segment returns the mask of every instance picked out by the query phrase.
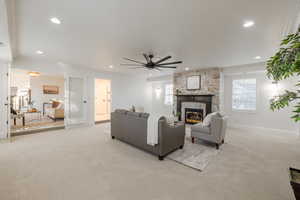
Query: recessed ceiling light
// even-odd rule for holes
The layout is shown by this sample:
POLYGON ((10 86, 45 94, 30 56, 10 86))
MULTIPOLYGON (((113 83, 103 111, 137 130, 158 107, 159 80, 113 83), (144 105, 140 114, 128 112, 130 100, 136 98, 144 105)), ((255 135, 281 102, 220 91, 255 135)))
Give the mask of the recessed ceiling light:
POLYGON ((111 65, 108 67, 112 69, 113 67, 113 65, 111 65))
POLYGON ((189 68, 187 67, 186 66, 185 71, 189 71, 189 68))
POLYGON ((40 50, 36 51, 36 55, 37 54, 41 55, 44 54, 44 52, 40 50))
POLYGON ((257 56, 255 57, 253 58, 257 60, 261 59, 261 56, 257 56))
POLYGON ((251 27, 255 25, 255 22, 253 21, 246 21, 243 25, 243 27, 247 28, 251 27))
POLYGON ((59 18, 54 17, 49 19, 51 20, 50 21, 55 24, 61 24, 61 20, 57 19, 59 18))

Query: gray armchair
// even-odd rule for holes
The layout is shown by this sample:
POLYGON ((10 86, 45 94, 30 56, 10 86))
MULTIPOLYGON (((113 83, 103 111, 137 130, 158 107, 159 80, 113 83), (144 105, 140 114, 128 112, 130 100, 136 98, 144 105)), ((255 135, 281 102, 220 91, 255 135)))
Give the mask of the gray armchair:
POLYGON ((195 138, 200 139, 211 142, 216 144, 216 148, 219 149, 219 146, 224 143, 226 129, 227 127, 227 117, 223 116, 215 115, 213 115, 211 119, 211 122, 210 126, 203 126, 203 124, 201 123, 194 125, 191 127, 191 131, 192 143, 194 143, 195 139, 195 138))

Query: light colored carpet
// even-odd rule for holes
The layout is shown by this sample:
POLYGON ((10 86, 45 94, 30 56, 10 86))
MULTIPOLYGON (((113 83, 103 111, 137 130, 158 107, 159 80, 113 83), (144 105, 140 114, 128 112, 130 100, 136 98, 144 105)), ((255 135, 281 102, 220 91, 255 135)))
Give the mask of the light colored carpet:
POLYGON ((186 138, 184 148, 176 151, 166 157, 170 159, 188 167, 201 171, 203 171, 209 163, 209 162, 213 160, 216 155, 220 152, 220 150, 216 150, 215 146, 196 139, 194 144, 192 143, 190 137, 186 138))
POLYGON ((110 138, 109 131, 109 124, 101 124, 94 127, 52 131, 12 138, 12 143, 0 143, 0 200, 7 200, 123 200, 181 200, 185 199, 194 200, 204 199, 209 200, 294 200, 292 190, 289 184, 288 167, 292 166, 300 168, 300 140, 296 136, 265 131, 256 131, 243 129, 227 129, 226 144, 222 146, 221 150, 202 172, 178 164, 171 160, 158 161, 157 157, 126 144, 110 138))

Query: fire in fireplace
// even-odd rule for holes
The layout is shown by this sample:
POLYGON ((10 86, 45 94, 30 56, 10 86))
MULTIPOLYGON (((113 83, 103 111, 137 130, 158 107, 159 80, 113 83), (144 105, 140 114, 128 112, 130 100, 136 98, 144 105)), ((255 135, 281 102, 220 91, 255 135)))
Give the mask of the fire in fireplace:
POLYGON ((203 109, 197 109, 189 108, 185 108, 185 122, 188 124, 196 124, 203 121, 203 109))

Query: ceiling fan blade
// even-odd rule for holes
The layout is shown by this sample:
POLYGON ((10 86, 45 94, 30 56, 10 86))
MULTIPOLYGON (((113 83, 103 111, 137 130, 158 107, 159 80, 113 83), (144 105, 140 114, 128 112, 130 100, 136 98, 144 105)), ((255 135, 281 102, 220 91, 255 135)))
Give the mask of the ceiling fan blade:
POLYGON ((180 61, 174 61, 176 62, 163 63, 159 64, 159 66, 164 65, 168 65, 177 64, 181 64, 184 62, 180 61))
POLYGON ((146 68, 144 67, 131 67, 129 68, 127 69, 133 69, 146 68))
POLYGON ((156 66, 159 68, 169 68, 176 69, 178 67, 174 66, 156 66))
POLYGON ((155 65, 156 65, 162 62, 171 58, 173 57, 169 56, 166 56, 168 57, 165 57, 161 59, 156 62, 155 61, 155 65))
POLYGON ((148 64, 150 61, 150 59, 147 54, 144 53, 143 55, 145 58, 148 64))
POLYGON ((145 65, 139 64, 119 64, 122 66, 143 66, 145 65))
POLYGON ((137 63, 144 65, 147 64, 139 61, 137 61, 127 58, 124 57, 123 59, 137 63))
POLYGON ((159 71, 163 71, 161 69, 157 68, 153 68, 153 69, 159 71))

